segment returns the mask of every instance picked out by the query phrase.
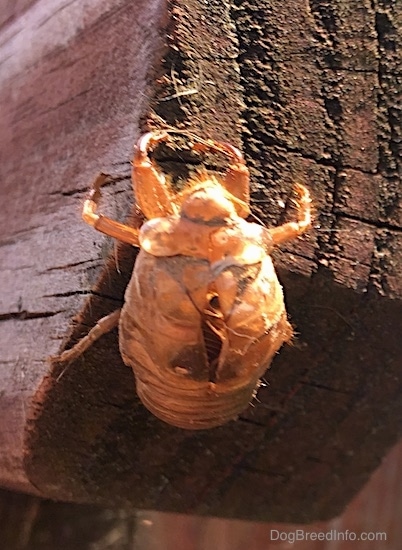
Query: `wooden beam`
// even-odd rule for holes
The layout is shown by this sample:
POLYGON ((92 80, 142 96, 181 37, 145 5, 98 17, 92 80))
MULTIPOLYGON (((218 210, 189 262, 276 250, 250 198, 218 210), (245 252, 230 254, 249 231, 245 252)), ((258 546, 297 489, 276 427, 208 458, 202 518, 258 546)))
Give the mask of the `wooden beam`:
MULTIPOLYGON (((164 3, 95 2, 84 10, 77 3, 58 5, 41 0, 4 24, 0 89, 3 202, 1 262, 0 365, 4 391, 0 400, 1 479, 4 486, 34 491, 50 498, 124 505, 142 508, 263 520, 306 521, 337 515, 369 476, 401 431, 399 320, 401 316, 401 207, 398 104, 397 98, 401 46, 400 7, 360 1, 282 3, 274 0, 240 2, 169 2, 167 18, 164 3), (308 185, 315 201, 315 231, 275 256, 292 320, 298 334, 293 345, 279 354, 256 401, 238 421, 210 431, 192 433, 170 427, 153 418, 137 400, 132 372, 121 363, 115 334, 107 335, 65 371, 47 358, 86 333, 100 317, 120 305, 135 257, 130 247, 118 247, 80 222, 80 209, 90 181, 99 170, 113 173, 118 181, 106 188, 104 210, 120 220, 129 215, 132 195, 128 177, 132 143, 143 129, 161 126, 161 121, 242 146, 253 176, 253 213, 268 224, 280 223, 294 181, 308 185)), ((160 163, 166 171, 176 168, 170 158, 160 163)))

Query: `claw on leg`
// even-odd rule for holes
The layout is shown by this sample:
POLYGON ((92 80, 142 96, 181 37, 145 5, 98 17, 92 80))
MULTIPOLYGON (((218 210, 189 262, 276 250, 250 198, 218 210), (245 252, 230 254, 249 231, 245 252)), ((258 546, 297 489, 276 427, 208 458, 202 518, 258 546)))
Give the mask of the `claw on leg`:
POLYGON ((163 174, 159 173, 149 157, 148 153, 149 149, 168 138, 168 132, 162 132, 158 133, 150 132, 140 138, 135 149, 133 161, 132 179, 137 203, 144 214, 149 219, 167 216, 174 213, 174 202, 168 185, 163 174))
MULTIPOLYGON (((176 213, 177 208, 173 199, 173 195, 167 183, 163 174, 159 173, 149 156, 149 151, 160 143, 169 139, 170 134, 179 134, 183 132, 169 130, 158 132, 150 132, 142 136, 138 142, 134 152, 132 178, 137 202, 145 216, 149 219, 157 217, 162 217, 176 213)), ((245 218, 249 213, 249 173, 242 154, 238 149, 230 144, 209 139, 204 140, 190 134, 186 134, 196 141, 191 146, 193 151, 222 153, 229 157, 230 163, 228 170, 222 184, 236 201, 236 208, 240 216, 245 218)))
POLYGON ((84 221, 99 231, 105 234, 127 243, 131 244, 135 246, 139 246, 138 234, 138 230, 97 213, 98 203, 101 197, 101 193, 100 188, 108 178, 107 174, 100 173, 93 184, 93 187, 89 195, 87 200, 85 200, 82 213, 82 217, 84 221))
POLYGON ((280 244, 284 242, 295 238, 308 230, 311 224, 311 199, 308 191, 306 187, 300 184, 296 184, 294 187, 294 191, 297 196, 296 205, 297 203, 298 218, 296 222, 288 222, 278 227, 269 229, 269 232, 275 245, 280 244))

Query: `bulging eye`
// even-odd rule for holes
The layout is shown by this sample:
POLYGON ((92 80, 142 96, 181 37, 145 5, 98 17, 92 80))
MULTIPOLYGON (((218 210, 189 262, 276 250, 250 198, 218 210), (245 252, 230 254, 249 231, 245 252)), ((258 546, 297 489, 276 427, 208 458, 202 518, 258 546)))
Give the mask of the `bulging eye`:
POLYGON ((179 241, 175 236, 176 228, 176 220, 167 218, 155 218, 148 221, 142 226, 139 237, 141 248, 147 252, 155 256, 171 256, 178 253, 179 241))

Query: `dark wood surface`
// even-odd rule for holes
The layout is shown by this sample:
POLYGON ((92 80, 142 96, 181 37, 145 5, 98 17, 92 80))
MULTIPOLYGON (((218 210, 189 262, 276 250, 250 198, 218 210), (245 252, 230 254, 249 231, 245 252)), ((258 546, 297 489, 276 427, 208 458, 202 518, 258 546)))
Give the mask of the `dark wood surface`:
POLYGON ((391 451, 363 489, 351 502, 341 516, 326 522, 314 522, 310 524, 261 523, 171 514, 143 510, 135 512, 115 508, 52 502, 25 495, 0 492, 0 533, 3 546, 9 550, 118 550, 212 550, 286 550, 297 531, 299 539, 290 546, 295 550, 399 550, 402 538, 402 526, 400 520, 402 509, 402 445, 400 444, 391 451), (307 540, 308 535, 322 534, 328 538, 321 540, 307 540))
POLYGON ((401 272, 400 103, 401 6, 382 2, 247 2, 119 2, 65 3, 41 0, 7 5, 1 33, 0 97, 1 183, 2 202, 0 264, 1 481, 4 486, 38 493, 56 499, 259 520, 302 521, 328 518, 340 513, 400 435, 402 415, 400 365, 401 272), (129 177, 132 145, 141 131, 161 125, 162 121, 243 146, 252 174, 253 213, 269 224, 280 223, 293 182, 300 181, 310 188, 315 204, 315 226, 309 235, 275 256, 297 339, 279 354, 256 401, 238 421, 210 431, 193 433, 168 427, 146 413, 135 395, 133 376, 119 358, 116 333, 108 335, 65 371, 47 359, 80 337, 102 316, 120 305, 136 254, 131 248, 118 246, 84 225, 79 214, 91 180, 100 169, 117 176, 105 190, 104 211, 123 221, 130 213, 132 198, 129 177))

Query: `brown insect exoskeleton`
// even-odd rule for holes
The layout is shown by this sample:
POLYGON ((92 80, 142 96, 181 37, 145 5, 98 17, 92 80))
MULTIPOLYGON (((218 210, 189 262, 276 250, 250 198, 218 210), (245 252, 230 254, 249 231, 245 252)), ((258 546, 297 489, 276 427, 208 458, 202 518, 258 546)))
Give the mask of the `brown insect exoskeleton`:
POLYGON ((132 177, 137 203, 148 220, 137 230, 96 213, 101 187, 107 176, 99 176, 83 210, 83 219, 101 232, 141 248, 126 294, 123 308, 102 319, 75 347, 62 353, 60 360, 69 361, 78 356, 103 334, 118 324, 120 351, 125 364, 132 367, 135 375, 137 392, 143 404, 157 417, 174 426, 189 429, 211 428, 236 418, 249 404, 259 384, 259 380, 282 344, 291 338, 292 332, 285 309, 282 288, 278 281, 270 256, 273 247, 301 234, 310 226, 310 197, 306 188, 299 184, 294 187, 298 209, 298 220, 272 229, 245 221, 249 213, 249 173, 241 153, 231 145, 191 136, 190 148, 202 152, 222 153, 229 158, 229 167, 224 178, 218 178, 205 172, 189 182, 182 192, 176 194, 157 170, 148 153, 161 142, 169 139, 170 132, 150 132, 141 137, 135 149, 132 177))

